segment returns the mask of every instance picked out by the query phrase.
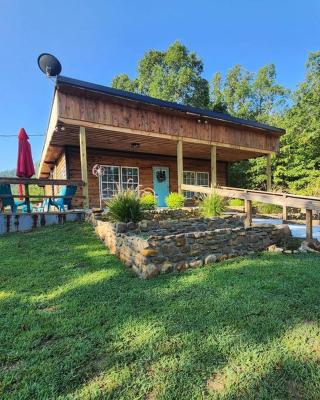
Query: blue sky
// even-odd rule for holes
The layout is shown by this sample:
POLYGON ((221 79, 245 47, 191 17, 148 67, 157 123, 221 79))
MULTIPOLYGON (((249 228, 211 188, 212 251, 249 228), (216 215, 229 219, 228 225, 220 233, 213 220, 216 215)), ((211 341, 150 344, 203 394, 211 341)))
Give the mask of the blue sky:
MULTIPOLYGON (((131 1, 117 0, 55 0, 51 1, 29 0, 0 0, 0 134, 16 134, 21 126, 30 134, 44 134, 46 127, 54 85, 38 69, 36 61, 39 53, 48 52, 55 54, 62 61, 63 75, 108 85, 114 76, 122 71, 134 76, 138 61, 149 48, 164 49, 177 38, 201 57, 205 65, 204 77, 210 79, 216 71, 225 72, 238 62, 253 72, 267 63, 276 63, 279 83, 293 89, 304 76, 304 65, 308 52, 318 50, 320 46, 320 1, 270 0, 227 0, 221 1, 211 0, 176 0, 167 1, 137 0, 131 1)), ((7 168, 14 168, 16 163, 17 141, 15 137, 5 138, 0 136, 0 171, 7 168)), ((31 137, 34 160, 39 160, 43 141, 43 137, 31 137)))

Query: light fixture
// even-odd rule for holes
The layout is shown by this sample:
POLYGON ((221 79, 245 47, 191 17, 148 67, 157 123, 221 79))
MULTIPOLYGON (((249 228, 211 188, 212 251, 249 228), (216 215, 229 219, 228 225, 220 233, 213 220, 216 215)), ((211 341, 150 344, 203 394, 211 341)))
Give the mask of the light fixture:
POLYGON ((140 147, 140 143, 134 142, 132 143, 131 144, 131 148, 134 150, 138 149, 140 147))
POLYGON ((58 125, 54 128, 55 133, 56 132, 58 132, 61 131, 59 132, 65 131, 66 128, 64 126, 58 125))

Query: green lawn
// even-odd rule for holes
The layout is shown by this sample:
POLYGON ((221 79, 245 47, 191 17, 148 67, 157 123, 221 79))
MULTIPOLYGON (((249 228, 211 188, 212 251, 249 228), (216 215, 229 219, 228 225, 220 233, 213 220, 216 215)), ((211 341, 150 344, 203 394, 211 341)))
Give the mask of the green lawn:
POLYGON ((316 255, 290 255, 268 254, 238 259, 179 274, 171 274, 147 281, 140 280, 127 269, 95 238, 92 228, 85 224, 68 224, 46 228, 25 234, 13 234, 0 238, 0 327, 1 399, 146 399, 320 399, 320 257, 316 255))

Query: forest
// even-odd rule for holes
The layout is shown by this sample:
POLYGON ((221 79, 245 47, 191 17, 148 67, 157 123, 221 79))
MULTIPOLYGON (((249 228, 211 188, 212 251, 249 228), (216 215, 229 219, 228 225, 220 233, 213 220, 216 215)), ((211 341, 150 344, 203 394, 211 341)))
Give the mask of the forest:
MULTIPOLYGON (((240 64, 235 65, 224 74, 218 71, 214 73, 210 82, 203 77, 204 64, 200 57, 177 40, 165 51, 153 50, 147 51, 138 63, 136 77, 131 78, 125 73, 115 76, 112 82, 112 87, 139 93, 166 100, 193 106, 210 109, 284 128, 287 133, 281 137, 280 152, 272 158, 272 172, 273 190, 310 195, 320 196, 320 51, 310 52, 306 57, 304 81, 299 83, 295 89, 291 90, 277 83, 276 65, 272 64, 263 65, 258 71, 250 71, 240 64)), ((229 185, 266 190, 266 159, 263 157, 231 164, 229 170, 229 185)))

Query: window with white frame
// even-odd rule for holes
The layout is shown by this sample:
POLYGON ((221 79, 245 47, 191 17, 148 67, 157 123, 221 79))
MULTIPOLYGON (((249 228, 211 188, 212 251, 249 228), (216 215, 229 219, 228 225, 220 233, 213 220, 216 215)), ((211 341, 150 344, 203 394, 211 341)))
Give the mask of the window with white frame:
POLYGON ((136 190, 139 185, 139 171, 137 167, 131 167, 109 166, 101 166, 100 185, 100 196, 102 200, 111 199, 117 192, 125 190, 136 190))
MULTIPOLYGON (((183 183, 186 184, 191 185, 195 185, 196 179, 196 173, 192 171, 184 171, 183 174, 183 183)), ((186 191, 184 191, 184 195, 186 199, 192 199, 194 195, 194 192, 186 191)))
MULTIPOLYGON (((209 173, 207 172, 183 171, 183 183, 188 185, 192 185, 208 187, 209 185, 209 173)), ((188 191, 184 191, 184 195, 186 199, 191 199, 193 198, 195 193, 193 192, 188 191)))
POLYGON ((136 190, 138 187, 139 183, 138 168, 134 167, 121 167, 121 189, 124 190, 136 190))
POLYGON ((196 175, 196 185, 201 186, 208 187, 209 185, 209 173, 207 172, 197 172, 196 175))

